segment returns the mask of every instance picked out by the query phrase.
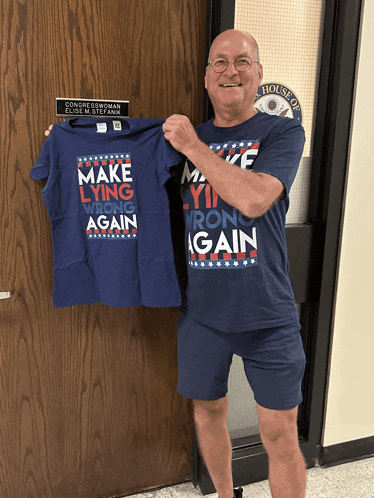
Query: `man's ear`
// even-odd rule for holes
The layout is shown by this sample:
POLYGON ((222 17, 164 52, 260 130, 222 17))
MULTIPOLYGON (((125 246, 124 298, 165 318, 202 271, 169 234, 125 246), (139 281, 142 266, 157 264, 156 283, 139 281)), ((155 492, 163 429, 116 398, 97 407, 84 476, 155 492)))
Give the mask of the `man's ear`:
POLYGON ((263 68, 262 64, 258 63, 258 67, 257 69, 259 80, 259 86, 261 86, 261 84, 263 77, 263 68))
POLYGON ((208 65, 205 70, 205 78, 204 76, 205 89, 207 89, 207 75, 208 65))

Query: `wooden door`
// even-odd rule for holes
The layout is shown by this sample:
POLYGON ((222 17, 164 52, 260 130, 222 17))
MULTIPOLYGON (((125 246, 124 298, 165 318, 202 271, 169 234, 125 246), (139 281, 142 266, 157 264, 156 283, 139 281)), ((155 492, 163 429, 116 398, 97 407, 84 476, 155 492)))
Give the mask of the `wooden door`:
POLYGON ((49 221, 40 193, 42 187, 29 179, 29 173, 42 147, 44 128, 55 121, 55 97, 111 99, 129 99, 131 117, 167 118, 172 113, 185 113, 197 125, 201 119, 205 40, 205 0, 2 0, 0 24, 1 77, 0 206, 0 292, 12 291, 12 298, 0 301, 0 498, 82 498, 117 497, 188 480, 191 474, 190 460, 193 428, 189 403, 176 393, 177 374, 176 331, 179 309, 113 308, 100 304, 54 309, 52 303, 52 257, 49 221))

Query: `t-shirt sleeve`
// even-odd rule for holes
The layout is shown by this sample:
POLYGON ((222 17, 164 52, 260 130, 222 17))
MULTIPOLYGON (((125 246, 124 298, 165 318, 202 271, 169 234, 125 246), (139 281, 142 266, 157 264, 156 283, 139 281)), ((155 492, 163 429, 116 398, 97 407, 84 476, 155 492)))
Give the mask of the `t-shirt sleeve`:
POLYGON ((40 153, 35 164, 32 169, 30 173, 30 178, 34 180, 47 180, 49 176, 50 166, 50 162, 51 152, 50 154, 51 146, 51 139, 49 135, 43 145, 40 153))
POLYGON ((184 156, 181 155, 164 137, 164 135, 161 128, 160 134, 158 138, 157 151, 157 165, 158 175, 161 181, 162 186, 175 172, 175 167, 179 165, 183 160, 184 156))
POLYGON ((294 119, 284 118, 279 126, 274 127, 260 144, 258 155, 253 164, 253 171, 267 173, 279 179, 285 187, 288 195, 296 175, 304 147, 305 139, 305 135, 304 130, 300 123, 294 119))

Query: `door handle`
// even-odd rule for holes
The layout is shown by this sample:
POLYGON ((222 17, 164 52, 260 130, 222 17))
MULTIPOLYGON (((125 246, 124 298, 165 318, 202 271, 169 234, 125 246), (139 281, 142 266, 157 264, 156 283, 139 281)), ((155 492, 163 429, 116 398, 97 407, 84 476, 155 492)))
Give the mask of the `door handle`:
POLYGON ((7 299, 11 297, 12 296, 12 292, 0 292, 0 300, 3 299, 7 299))

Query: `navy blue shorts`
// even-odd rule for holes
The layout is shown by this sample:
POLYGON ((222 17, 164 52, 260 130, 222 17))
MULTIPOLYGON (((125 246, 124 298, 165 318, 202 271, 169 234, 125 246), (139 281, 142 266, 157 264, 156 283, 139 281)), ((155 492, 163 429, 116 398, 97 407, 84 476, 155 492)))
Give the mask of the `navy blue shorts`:
POLYGON ((241 333, 226 333, 196 322, 181 311, 178 332, 178 361, 179 369, 178 392, 185 397, 198 400, 216 400, 224 397, 228 390, 228 378, 233 355, 236 354, 242 358, 246 375, 255 397, 256 403, 265 408, 279 410, 287 410, 298 406, 302 400, 301 384, 304 373, 306 360, 300 333, 300 323, 295 323, 280 327, 257 330, 241 333))

